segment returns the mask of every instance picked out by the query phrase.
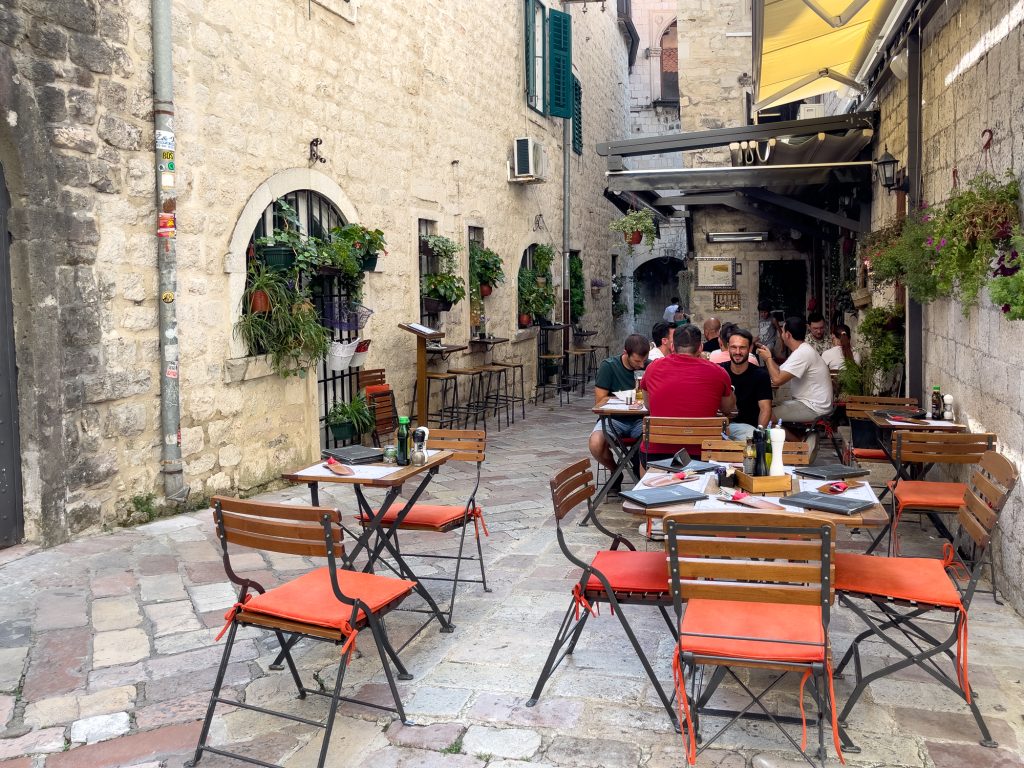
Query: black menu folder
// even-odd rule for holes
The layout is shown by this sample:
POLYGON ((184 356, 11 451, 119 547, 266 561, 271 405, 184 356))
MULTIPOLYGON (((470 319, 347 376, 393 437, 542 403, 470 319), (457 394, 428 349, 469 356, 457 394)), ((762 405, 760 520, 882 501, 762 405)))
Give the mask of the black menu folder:
POLYGON ((830 512, 845 515, 851 515, 874 506, 875 501, 852 498, 846 498, 811 492, 801 492, 781 499, 782 503, 803 508, 830 512))
POLYGON ((804 466, 796 467, 792 470, 798 475, 831 481, 854 477, 864 476, 870 474, 870 470, 858 467, 842 465, 843 464, 831 464, 820 466, 804 466))
POLYGON ((353 445, 344 447, 331 449, 326 449, 322 451, 322 457, 326 458, 330 457, 344 464, 351 465, 365 464, 379 462, 383 461, 383 452, 380 448, 375 448, 358 445, 353 445))
POLYGON ((638 490, 620 491, 620 496, 641 506, 647 508, 663 506, 674 504, 693 502, 708 498, 707 495, 678 484, 659 488, 645 488, 638 490))

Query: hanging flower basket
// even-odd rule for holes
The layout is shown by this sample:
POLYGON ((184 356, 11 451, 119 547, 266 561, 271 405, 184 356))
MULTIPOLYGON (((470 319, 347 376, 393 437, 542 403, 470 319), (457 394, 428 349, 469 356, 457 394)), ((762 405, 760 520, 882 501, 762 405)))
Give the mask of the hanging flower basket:
POLYGON ((359 304, 349 304, 343 301, 338 301, 327 299, 324 304, 323 321, 330 328, 343 331, 354 331, 362 329, 374 311, 359 304))
POLYGON ((351 364, 357 348, 359 344, 359 339, 348 343, 335 341, 331 345, 327 358, 327 369, 335 371, 342 371, 348 368, 351 364))
POLYGON ((630 245, 637 245, 641 243, 643 238, 643 232, 638 230, 631 232, 624 232, 623 234, 625 242, 630 245))
POLYGON ((363 365, 371 343, 371 339, 365 339, 361 340, 357 340, 356 345, 355 352, 349 364, 350 367, 359 367, 363 365))

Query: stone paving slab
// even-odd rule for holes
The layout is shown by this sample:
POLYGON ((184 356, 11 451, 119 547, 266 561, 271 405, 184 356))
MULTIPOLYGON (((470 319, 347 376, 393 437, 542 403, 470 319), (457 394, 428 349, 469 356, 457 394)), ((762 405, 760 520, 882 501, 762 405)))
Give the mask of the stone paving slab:
MULTIPOLYGON (((547 479, 554 469, 582 457, 593 419, 586 401, 529 409, 526 420, 490 436, 480 495, 490 535, 483 540, 490 594, 471 584, 459 591, 452 635, 428 626, 400 655, 415 679, 398 684, 412 726, 372 708, 344 702, 334 727, 329 765, 365 764, 380 768, 536 768, 604 766, 675 767, 685 764, 683 746, 618 624, 606 609, 588 623, 574 654, 554 673, 536 706, 526 706, 578 574, 557 547, 547 479)), ((236 594, 224 574, 208 509, 44 550, 26 546, 0 551, 0 581, 6 588, 0 611, 0 768, 180 768, 191 756, 224 645, 213 641, 236 594)), ((966 706, 919 669, 872 683, 850 718, 850 734, 864 750, 847 756, 848 765, 917 768, 1021 766, 1019 745, 1024 744, 1024 620, 981 594, 971 608, 971 680, 999 749, 982 748, 966 706)), ((289 673, 269 670, 277 648, 272 636, 248 627, 240 632, 227 670, 225 694, 315 719, 328 710, 322 697, 297 698, 289 673)), ((319 752, 319 731, 225 705, 214 719, 210 741, 292 768, 314 766, 319 752)), ((762 723, 743 722, 699 756, 700 768, 789 768, 803 764, 781 735, 762 723)), ((626 614, 665 688, 670 689, 673 642, 658 611, 630 606, 626 614)), ((391 696, 372 642, 361 634, 357 656, 346 671, 345 692, 381 705, 391 696)), ((270 587, 320 564, 303 557, 242 551, 232 557, 237 571, 270 587)), ((339 656, 328 644, 301 643, 292 653, 306 685, 333 685, 339 656)), ((471 468, 452 463, 444 467, 424 498, 457 503, 474 478, 471 468)), ((594 526, 580 529, 576 512, 565 520, 564 532, 573 550, 582 554, 607 544, 594 526)), ((934 555, 942 543, 917 525, 906 525, 901 539, 908 555, 934 555)), ((831 628, 834 649, 840 655, 860 628, 855 617, 837 606, 831 628)), ((403 533, 402 549, 452 553, 456 538, 403 533)), ((607 525, 636 541, 637 521, 611 499, 600 512, 607 525)), ((387 618, 388 633, 399 644, 411 635, 421 617, 397 611, 387 618)), ((765 697, 769 707, 796 711, 796 680, 765 697)), ((338 485, 321 493, 325 504, 354 509, 352 490, 338 485)), ((888 662, 893 651, 879 642, 864 644, 865 668, 888 662)), ((306 487, 288 487, 260 498, 307 504, 306 487)), ((715 698, 721 707, 745 704, 737 687, 724 686, 715 698)), ((864 548, 868 535, 843 532, 839 546, 850 551, 864 548)), ((238 766, 232 761, 206 754, 200 768, 238 766)), ((450 565, 436 560, 418 569, 423 576, 448 571, 450 565)), ((837 698, 843 702, 853 684, 836 680, 837 698)), ((430 583, 441 601, 450 594, 450 585, 430 583)), ((708 716, 705 735, 712 735, 723 721, 708 716)), ((740 674, 746 682, 763 679, 754 672, 740 674)), ((875 480, 889 479, 883 467, 875 480)))

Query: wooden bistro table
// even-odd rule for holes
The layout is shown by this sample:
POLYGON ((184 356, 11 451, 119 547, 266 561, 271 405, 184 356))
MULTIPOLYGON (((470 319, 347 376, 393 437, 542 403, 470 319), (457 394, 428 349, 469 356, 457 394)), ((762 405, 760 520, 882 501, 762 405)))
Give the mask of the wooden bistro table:
MULTIPOLYGON (((619 398, 611 397, 604 405, 591 409, 599 417, 601 428, 616 462, 616 467, 610 474, 607 482, 598 489, 590 508, 595 509, 603 503, 615 481, 622 476, 627 469, 635 481, 639 482, 639 478, 634 472, 632 464, 634 457, 638 454, 642 439, 638 439, 631 445, 626 445, 610 426, 610 419, 642 418, 650 415, 645 404, 635 405, 628 405, 619 398)), ((580 522, 581 526, 588 522, 589 515, 580 522)))
POLYGON ((426 463, 421 466, 402 466, 383 464, 351 465, 352 475, 338 475, 327 469, 323 462, 283 475, 286 481, 308 484, 312 505, 319 506, 319 484, 325 483, 349 485, 353 488, 360 512, 365 520, 361 532, 344 529, 356 542, 348 556, 349 562, 354 562, 357 556, 366 549, 367 559, 362 572, 372 573, 374 565, 386 550, 395 565, 388 565, 399 577, 416 582, 415 590, 428 605, 431 616, 411 637, 416 637, 435 617, 441 625, 441 632, 450 633, 455 628, 446 618, 429 592, 403 558, 395 540, 400 525, 438 471, 454 454, 450 451, 429 451, 426 463), (418 484, 390 526, 383 526, 382 521, 397 499, 404 483, 411 480, 418 480, 418 484), (375 511, 365 497, 364 488, 377 488, 386 489, 385 499, 375 511))
MULTIPOLYGON (((760 499, 784 506, 786 512, 805 515, 810 519, 826 521, 851 528, 869 528, 886 530, 890 518, 869 484, 865 483, 842 494, 843 498, 861 498, 873 500, 874 505, 850 516, 818 510, 811 510, 785 504, 785 496, 777 497, 758 495, 760 499)), ((739 511, 745 510, 756 515, 760 510, 731 502, 725 502, 716 498, 720 491, 715 473, 709 472, 697 476, 695 480, 683 483, 684 487, 706 494, 708 498, 700 501, 649 508, 624 499, 623 510, 629 513, 650 518, 661 519, 668 513, 699 509, 739 511)), ((827 481, 817 478, 802 478, 793 474, 791 493, 815 490, 827 481)), ((664 474, 652 467, 634 490, 645 488, 644 479, 664 474)), ((870 545, 873 550, 879 537, 870 545)))
MULTIPOLYGON (((877 441, 893 468, 900 473, 900 466, 893 454, 892 441, 893 431, 916 431, 962 433, 968 431, 967 425, 941 420, 924 419, 902 420, 893 419, 886 415, 885 411, 874 411, 869 414, 869 419, 876 429, 877 441)), ((898 475, 896 479, 920 479, 920 474, 915 472, 905 476, 898 475)))

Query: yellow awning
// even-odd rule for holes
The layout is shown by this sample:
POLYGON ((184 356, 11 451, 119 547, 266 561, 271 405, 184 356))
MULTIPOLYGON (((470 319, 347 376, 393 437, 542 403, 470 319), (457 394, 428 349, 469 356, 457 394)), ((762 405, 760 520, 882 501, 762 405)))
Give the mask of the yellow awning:
POLYGON ((847 87, 860 87, 855 79, 897 0, 754 0, 754 26, 755 110, 791 102, 847 87))

